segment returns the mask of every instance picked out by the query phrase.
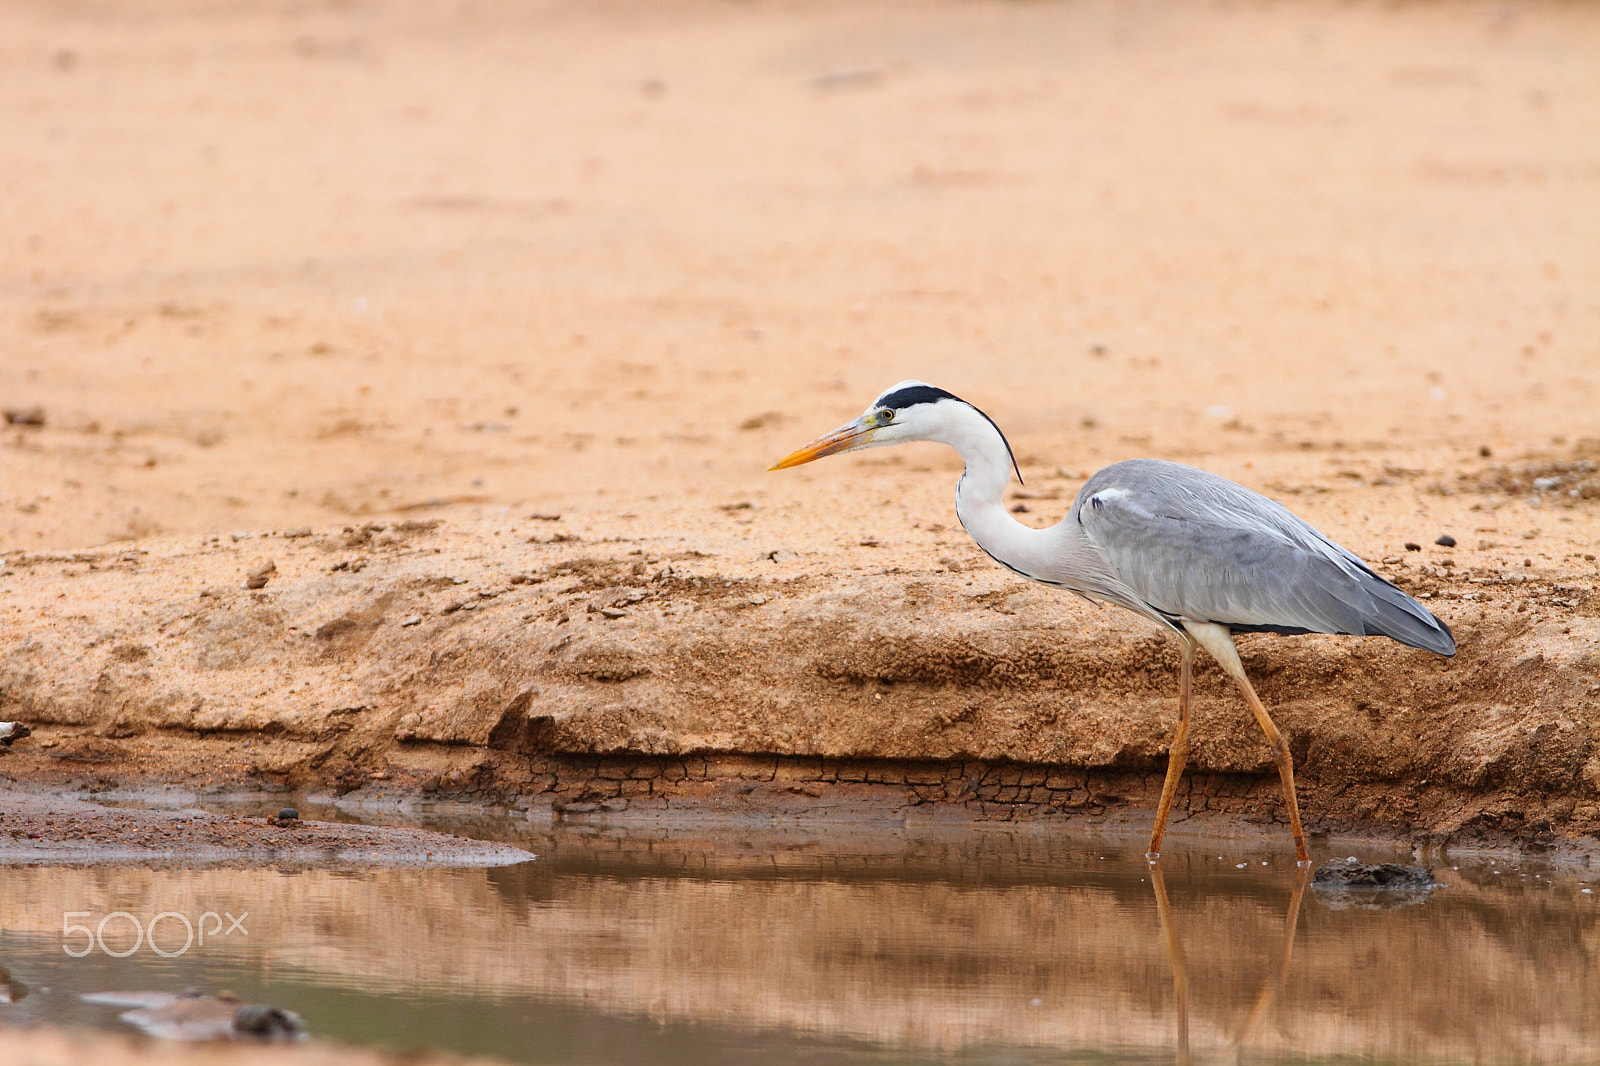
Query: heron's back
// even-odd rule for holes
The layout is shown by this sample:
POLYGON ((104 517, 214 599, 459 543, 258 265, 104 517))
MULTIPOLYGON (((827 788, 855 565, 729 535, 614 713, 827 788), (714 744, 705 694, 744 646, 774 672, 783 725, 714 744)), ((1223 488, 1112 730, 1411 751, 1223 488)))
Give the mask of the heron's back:
POLYGON ((1117 578, 1164 618, 1218 623, 1237 631, 1314 632, 1388 636, 1407 645, 1449 656, 1456 650, 1451 631, 1416 600, 1373 572, 1365 563, 1277 503, 1218 475, 1180 464, 1158 460, 1128 460, 1099 470, 1081 489, 1063 525, 1081 534, 1102 554, 1117 578))

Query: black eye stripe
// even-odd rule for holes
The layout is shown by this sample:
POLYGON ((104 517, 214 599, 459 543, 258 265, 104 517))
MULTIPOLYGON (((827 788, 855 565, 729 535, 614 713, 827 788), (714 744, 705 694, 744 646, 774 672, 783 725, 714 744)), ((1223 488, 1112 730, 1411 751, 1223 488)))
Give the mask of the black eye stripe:
MULTIPOLYGON (((927 384, 918 384, 899 389, 880 397, 878 405, 891 411, 904 409, 918 404, 933 403, 947 399, 962 403, 967 403, 948 391, 927 384)), ((1022 483, 1022 475, 1008 440, 993 419, 975 406, 967 404, 989 421, 1000 435, 1019 479, 1022 483)))

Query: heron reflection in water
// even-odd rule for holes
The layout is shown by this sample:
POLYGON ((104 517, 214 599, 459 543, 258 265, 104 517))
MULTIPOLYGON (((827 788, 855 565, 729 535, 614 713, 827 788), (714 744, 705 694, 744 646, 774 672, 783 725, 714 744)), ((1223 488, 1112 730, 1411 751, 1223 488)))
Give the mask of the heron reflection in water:
MULTIPOLYGON (((1260 1020, 1273 1005, 1287 978, 1302 902, 1313 875, 1308 867, 1299 867, 1284 922, 1284 931, 1278 950, 1277 964, 1265 980, 1250 1009, 1231 1039, 1231 1045, 1236 1051, 1242 1048, 1260 1020)), ((1188 981, 1185 953, 1173 920, 1163 872, 1159 861, 1151 861, 1149 868, 1159 924, 1172 974, 1178 1019, 1177 1041, 1179 1066, 1188 1066, 1190 1061, 1188 981)))

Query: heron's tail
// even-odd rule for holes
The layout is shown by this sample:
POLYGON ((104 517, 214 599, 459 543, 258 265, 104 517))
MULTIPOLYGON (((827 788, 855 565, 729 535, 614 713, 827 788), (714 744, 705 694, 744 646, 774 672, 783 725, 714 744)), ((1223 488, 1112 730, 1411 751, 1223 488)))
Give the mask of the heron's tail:
POLYGON ((1455 655, 1456 646, 1451 630, 1417 600, 1382 578, 1368 571, 1368 579, 1361 583, 1371 600, 1371 607, 1363 613, 1363 635, 1380 635, 1387 636, 1411 647, 1427 650, 1447 657, 1455 655))

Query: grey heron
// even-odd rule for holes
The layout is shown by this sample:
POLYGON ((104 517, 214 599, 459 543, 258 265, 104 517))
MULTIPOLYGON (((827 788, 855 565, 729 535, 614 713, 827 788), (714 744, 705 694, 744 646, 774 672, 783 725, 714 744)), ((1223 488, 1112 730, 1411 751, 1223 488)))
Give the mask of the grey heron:
POLYGON ((1014 469, 1022 477, 1006 438, 990 416, 943 389, 918 381, 904 381, 883 392, 861 416, 773 464, 776 471, 833 454, 912 441, 937 441, 957 449, 966 464, 956 489, 956 514, 977 545, 997 562, 1024 577, 1139 613, 1171 633, 1180 646, 1179 717, 1148 851, 1158 857, 1170 806, 1188 756, 1192 671, 1197 648, 1204 648, 1235 682, 1267 738, 1281 781, 1299 864, 1310 863, 1295 795, 1291 751, 1244 673, 1232 636, 1240 632, 1380 635, 1448 657, 1456 652, 1451 631, 1422 605, 1286 508, 1224 477, 1178 463, 1149 459, 1122 460, 1102 469, 1085 481, 1063 521, 1042 530, 1019 523, 1005 508, 1002 496, 1014 469))

